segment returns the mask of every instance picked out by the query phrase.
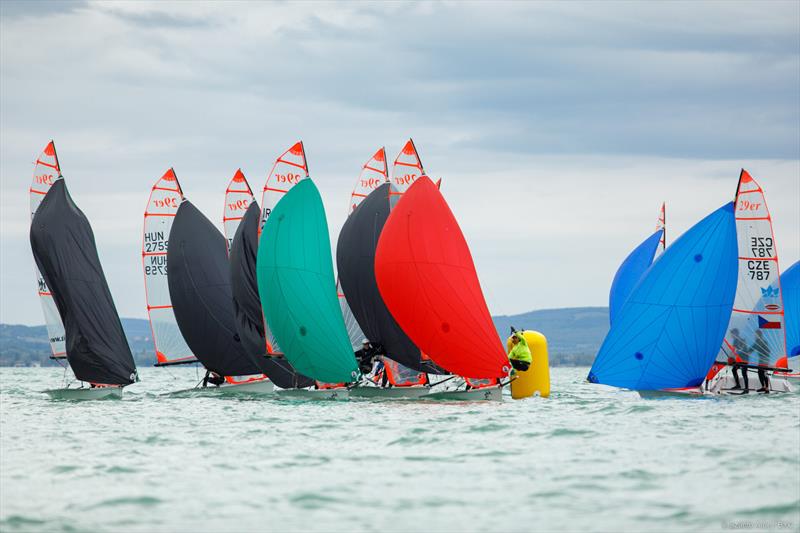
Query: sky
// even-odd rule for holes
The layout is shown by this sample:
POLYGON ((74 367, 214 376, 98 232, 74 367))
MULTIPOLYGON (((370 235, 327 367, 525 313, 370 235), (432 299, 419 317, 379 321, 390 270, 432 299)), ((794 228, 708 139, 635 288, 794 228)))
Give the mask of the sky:
POLYGON ((310 171, 324 198, 333 247, 346 215, 349 196, 362 164, 382 145, 393 159, 408 137, 413 137, 428 175, 443 179, 442 191, 468 240, 491 314, 513 314, 535 309, 607 304, 609 286, 619 262, 654 229, 661 201, 667 201, 668 241, 674 239, 712 210, 733 199, 740 168, 747 168, 767 193, 782 269, 800 259, 800 2, 438 2, 434 3, 354 2, 0 2, 0 323, 42 324, 29 241, 28 189, 37 155, 52 138, 73 198, 91 221, 105 273, 121 317, 146 317, 141 258, 142 216, 152 184, 170 167, 174 167, 187 197, 221 228, 224 189, 238 167, 259 192, 275 158, 300 138, 305 143, 310 171))

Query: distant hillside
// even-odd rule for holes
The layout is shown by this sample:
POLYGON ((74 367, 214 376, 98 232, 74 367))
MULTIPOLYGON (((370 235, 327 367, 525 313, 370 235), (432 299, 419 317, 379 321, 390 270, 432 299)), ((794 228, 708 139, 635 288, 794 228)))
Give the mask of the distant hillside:
POLYGON ((539 331, 547 337, 551 363, 555 366, 582 366, 591 364, 609 328, 608 307, 583 307, 577 308, 550 309, 533 311, 518 315, 493 317, 494 323, 500 337, 505 340, 509 335, 511 325, 518 329, 527 329, 539 331))
MULTIPOLYGON (((539 331, 548 336, 551 364, 557 366, 590 365, 608 329, 608 309, 599 307, 586 307, 542 310, 534 311, 518 315, 493 317, 500 339, 506 338, 512 325, 519 329, 531 329, 539 331)), ((45 326, 0 325, 0 366, 52 366, 58 364, 49 359, 50 353, 45 326)), ((151 332, 148 321, 143 319, 123 318, 122 323, 138 366, 151 366, 155 361, 151 332)))
MULTIPOLYGON (((59 363, 50 360, 51 353, 45 326, 32 326, 0 324, 0 366, 33 366, 37 364, 43 366, 55 366, 59 363)), ((152 365, 155 360, 150 326, 148 321, 143 319, 123 318, 122 323, 130 346, 138 365, 152 365)))

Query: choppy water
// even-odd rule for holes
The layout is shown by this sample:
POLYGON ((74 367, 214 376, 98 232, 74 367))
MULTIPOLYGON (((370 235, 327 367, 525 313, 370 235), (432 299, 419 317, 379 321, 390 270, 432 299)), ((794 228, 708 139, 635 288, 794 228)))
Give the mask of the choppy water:
POLYGON ((61 385, 61 372, 56 369, 4 369, 0 370, 0 527, 1 531, 263 531, 309 530, 332 531, 406 531, 410 529, 447 531, 610 530, 750 530, 797 531, 800 527, 800 394, 693 400, 642 400, 636 394, 583 383, 587 369, 553 369, 553 397, 498 403, 463 403, 355 400, 347 402, 311 402, 198 395, 163 397, 158 394, 195 385, 195 369, 141 369, 142 382, 128 388, 123 401, 53 402, 37 391, 61 385))

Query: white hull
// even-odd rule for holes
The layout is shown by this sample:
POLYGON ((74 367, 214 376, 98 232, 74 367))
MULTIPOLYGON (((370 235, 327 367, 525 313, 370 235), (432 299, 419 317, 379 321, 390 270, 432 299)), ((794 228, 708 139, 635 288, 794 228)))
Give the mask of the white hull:
POLYGON ((789 384, 790 384, 794 391, 800 393, 800 373, 791 373, 789 374, 778 374, 782 377, 787 380, 789 384))
POLYGON ((347 400, 349 397, 349 391, 345 388, 338 388, 334 389, 278 389, 274 392, 281 398, 298 399, 323 400, 347 400))
POLYGON ((702 398, 706 396, 706 394, 699 386, 694 388, 675 389, 653 390, 641 390, 637 391, 640 396, 645 399, 679 398, 702 398))
MULTIPOLYGON (((637 391, 642 398, 652 399, 656 398, 703 397, 722 395, 736 396, 740 395, 763 394, 757 391, 762 387, 755 371, 748 374, 748 393, 734 387, 736 383, 730 368, 726 367, 713 378, 701 387, 647 391, 637 391)), ((769 386, 769 393, 795 392, 798 386, 793 384, 790 376, 768 372, 769 386)), ((744 383, 740 373, 740 385, 744 383)))
POLYGON ((63 400, 87 400, 110 399, 122 399, 123 387, 98 387, 94 388, 76 388, 54 389, 42 391, 52 399, 63 400))
MULTIPOLYGON (((735 389, 735 380, 732 371, 730 367, 726 367, 707 383, 705 389, 712 394, 737 395, 743 395, 742 389, 735 389)), ((785 375, 767 372, 770 393, 793 392, 794 389, 785 375)), ((762 386, 755 371, 748 372, 748 394, 757 393, 762 386)), ((740 372, 739 378, 740 384, 744 385, 742 377, 740 372)))
POLYGON ((351 397, 370 398, 383 398, 388 399, 397 398, 410 399, 423 397, 428 395, 430 391, 430 386, 387 387, 369 386, 361 386, 350 389, 349 393, 351 397))
POLYGON ((502 401, 502 387, 488 387, 468 390, 455 390, 430 393, 425 397, 426 399, 439 400, 474 401, 502 401))

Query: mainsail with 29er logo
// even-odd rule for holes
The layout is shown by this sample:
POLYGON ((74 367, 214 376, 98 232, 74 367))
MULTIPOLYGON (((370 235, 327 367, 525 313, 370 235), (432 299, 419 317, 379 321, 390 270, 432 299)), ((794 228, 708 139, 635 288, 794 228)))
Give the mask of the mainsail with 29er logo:
POLYGON ((175 172, 171 167, 153 186, 144 214, 142 249, 142 257, 147 307, 156 353, 156 366, 193 363, 197 360, 182 335, 176 320, 169 291, 167 272, 167 258, 170 232, 178 209, 183 199, 183 194, 175 172))
MULTIPOLYGON (((32 220, 42 200, 61 173, 54 142, 51 140, 37 158, 34 169, 32 184, 29 190, 30 198, 30 211, 32 220)), ((37 279, 37 289, 41 302, 53 358, 58 359, 66 358, 65 335, 65 329, 52 295, 38 267, 34 263, 34 268, 37 279)))
POLYGON ((735 205, 735 215, 738 245, 738 282, 733 309, 725 338, 717 358, 720 363, 742 362, 772 367, 785 366, 786 344, 784 312, 777 252, 770 214, 761 188, 746 170, 741 170, 735 205))

